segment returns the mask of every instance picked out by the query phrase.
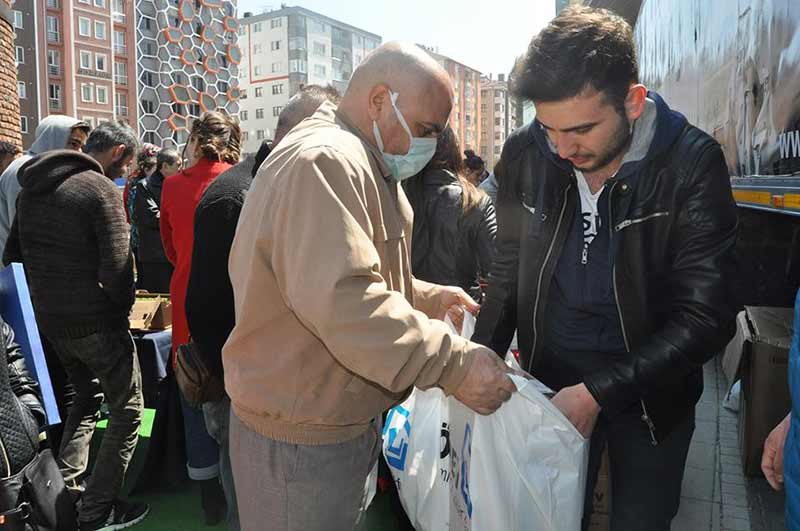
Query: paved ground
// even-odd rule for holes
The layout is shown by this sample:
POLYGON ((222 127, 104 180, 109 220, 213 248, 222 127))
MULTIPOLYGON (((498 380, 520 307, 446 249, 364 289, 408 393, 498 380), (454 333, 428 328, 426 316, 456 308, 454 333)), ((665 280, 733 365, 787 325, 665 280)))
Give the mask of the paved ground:
POLYGON ((737 438, 738 416, 720 406, 727 390, 727 383, 716 359, 705 366, 705 391, 697 410, 697 427, 690 451, 684 480, 681 510, 672 527, 676 531, 769 531, 785 529, 783 522, 783 494, 774 492, 763 478, 752 479, 743 477, 737 438))

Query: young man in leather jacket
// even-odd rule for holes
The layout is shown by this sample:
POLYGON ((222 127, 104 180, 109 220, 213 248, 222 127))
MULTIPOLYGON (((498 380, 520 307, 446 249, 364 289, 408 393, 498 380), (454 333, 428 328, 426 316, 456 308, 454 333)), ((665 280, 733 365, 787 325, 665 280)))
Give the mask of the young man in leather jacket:
POLYGON ((602 450, 608 447, 612 482, 611 530, 667 531, 679 508, 682 479, 694 426, 694 411, 703 389, 702 366, 725 346, 734 333, 735 306, 730 291, 737 220, 726 164, 720 146, 640 83, 631 27, 622 19, 605 10, 577 7, 567 9, 534 39, 516 76, 517 94, 536 103, 537 120, 514 133, 505 144, 496 172, 499 184, 497 254, 473 340, 505 353, 517 330, 522 367, 559 392, 552 401, 591 443, 585 522, 587 526, 602 450))

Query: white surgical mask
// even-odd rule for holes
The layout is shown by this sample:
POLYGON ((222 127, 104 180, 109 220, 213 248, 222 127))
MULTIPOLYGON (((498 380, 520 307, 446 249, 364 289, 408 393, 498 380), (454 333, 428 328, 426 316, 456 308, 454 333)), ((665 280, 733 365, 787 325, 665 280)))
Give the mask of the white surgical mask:
POLYGON ((436 150, 437 142, 436 138, 422 138, 414 137, 404 117, 396 105, 396 101, 400 93, 390 92, 390 101, 400 123, 409 136, 410 140, 409 151, 404 155, 384 153, 384 146, 377 122, 373 120, 373 132, 379 148, 393 178, 399 182, 417 174, 430 162, 436 150))

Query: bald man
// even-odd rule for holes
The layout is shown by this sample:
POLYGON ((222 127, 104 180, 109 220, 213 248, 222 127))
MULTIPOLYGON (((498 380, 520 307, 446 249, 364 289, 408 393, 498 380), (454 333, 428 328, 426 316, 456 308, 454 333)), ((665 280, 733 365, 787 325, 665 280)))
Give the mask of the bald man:
POLYGON ((261 168, 248 192, 232 247, 229 267, 235 298, 236 325, 223 351, 226 388, 232 400, 230 447, 242 529, 298 530, 351 530, 358 520, 367 476, 376 461, 381 444, 377 420, 384 411, 400 402, 412 389, 438 387, 481 414, 493 413, 516 390, 495 352, 454 335, 440 319, 457 306, 475 312, 478 306, 460 289, 427 284, 412 278, 410 264, 411 207, 398 183, 422 169, 434 154, 437 135, 446 127, 454 95, 449 76, 425 52, 411 44, 389 43, 372 52, 355 72, 338 108, 328 102, 286 135, 261 168))

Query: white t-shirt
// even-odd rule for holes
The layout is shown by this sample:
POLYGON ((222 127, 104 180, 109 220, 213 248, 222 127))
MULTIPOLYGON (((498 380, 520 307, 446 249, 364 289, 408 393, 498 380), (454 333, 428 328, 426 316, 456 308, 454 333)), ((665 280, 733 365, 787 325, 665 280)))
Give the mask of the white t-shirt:
POLYGON ((586 263, 588 248, 597 235, 600 229, 601 222, 598 209, 598 201, 604 189, 605 185, 593 195, 588 184, 582 172, 575 170, 580 198, 583 224, 584 244, 584 255, 583 263, 586 263))

